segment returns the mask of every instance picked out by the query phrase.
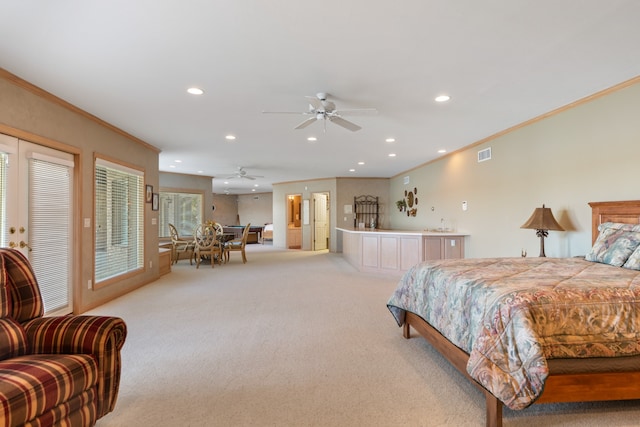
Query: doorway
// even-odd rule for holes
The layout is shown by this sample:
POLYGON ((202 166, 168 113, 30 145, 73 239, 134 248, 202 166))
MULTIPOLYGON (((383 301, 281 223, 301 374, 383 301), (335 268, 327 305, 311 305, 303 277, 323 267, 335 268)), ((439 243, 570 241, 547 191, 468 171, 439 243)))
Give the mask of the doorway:
POLYGON ((314 206, 314 223, 313 250, 317 251, 321 250, 325 250, 329 248, 329 235, 330 237, 329 220, 330 217, 329 212, 330 207, 329 204, 329 193, 314 193, 312 194, 314 206))
POLYGON ((0 134, 0 223, 2 228, 0 235, 0 246, 17 248, 29 259, 38 281, 44 304, 45 314, 66 314, 72 312, 72 270, 71 266, 74 216, 73 218, 73 181, 74 155, 29 142, 4 134, 0 134))
POLYGON ((287 196, 287 249, 301 249, 302 246, 301 207, 302 194, 293 194, 287 196))

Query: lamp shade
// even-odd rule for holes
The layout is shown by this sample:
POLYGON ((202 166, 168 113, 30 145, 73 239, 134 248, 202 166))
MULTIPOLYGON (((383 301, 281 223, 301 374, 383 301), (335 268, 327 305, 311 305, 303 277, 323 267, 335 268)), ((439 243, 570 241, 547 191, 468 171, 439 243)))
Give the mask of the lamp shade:
POLYGON ((555 219, 550 208, 545 208, 544 203, 542 208, 536 208, 531 216, 520 228, 527 229, 546 230, 550 230, 565 231, 558 223, 555 219))

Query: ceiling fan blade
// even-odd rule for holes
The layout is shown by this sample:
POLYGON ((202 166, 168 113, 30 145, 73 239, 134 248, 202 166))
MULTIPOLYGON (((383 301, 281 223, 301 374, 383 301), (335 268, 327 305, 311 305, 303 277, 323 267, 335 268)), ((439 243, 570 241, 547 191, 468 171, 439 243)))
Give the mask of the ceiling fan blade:
POLYGON ((336 108, 335 104, 333 102, 325 100, 326 101, 322 101, 322 105, 323 107, 326 112, 334 112, 336 108))
POLYGON ((315 117, 313 117, 306 120, 295 127, 294 129, 302 129, 310 125, 316 121, 318 119, 315 117))
POLYGON ((321 100, 319 98, 311 96, 306 96, 304 97, 308 99, 310 105, 314 110, 323 109, 323 105, 321 100))
POLYGON ((361 127, 357 125, 338 116, 328 116, 329 120, 333 123, 334 123, 351 131, 357 131, 361 129, 361 127))

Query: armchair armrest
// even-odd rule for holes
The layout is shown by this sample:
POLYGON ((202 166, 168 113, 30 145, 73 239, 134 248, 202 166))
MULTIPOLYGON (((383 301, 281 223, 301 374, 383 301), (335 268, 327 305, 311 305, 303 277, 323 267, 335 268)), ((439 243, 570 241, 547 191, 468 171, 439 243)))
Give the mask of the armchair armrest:
POLYGON ((98 418, 112 411, 115 406, 119 385, 121 366, 120 351, 124 344, 126 336, 126 325, 122 319, 116 317, 102 316, 63 316, 59 317, 45 317, 37 318, 23 324, 27 337, 30 354, 90 354, 94 356, 98 365, 98 418))

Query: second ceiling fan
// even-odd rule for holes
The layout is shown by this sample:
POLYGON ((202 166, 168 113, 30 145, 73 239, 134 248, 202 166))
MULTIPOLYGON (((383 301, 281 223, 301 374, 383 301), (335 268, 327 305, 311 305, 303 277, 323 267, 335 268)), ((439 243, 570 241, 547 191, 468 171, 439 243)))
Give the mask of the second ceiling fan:
POLYGON ((263 111, 263 113, 272 114, 301 114, 309 117, 293 129, 303 129, 317 121, 323 120, 324 129, 326 132, 326 124, 327 120, 337 125, 354 132, 360 130, 360 126, 341 117, 347 115, 377 114, 377 110, 373 108, 355 109, 350 109, 338 110, 333 102, 327 99, 328 93, 317 93, 316 96, 306 96, 309 102, 309 107, 308 111, 300 112, 268 111, 263 111))
POLYGON ((245 169, 241 166, 238 166, 235 172, 226 177, 223 178, 226 179, 243 179, 254 180, 257 178, 264 178, 264 176, 258 175, 251 175, 247 173, 245 169))

